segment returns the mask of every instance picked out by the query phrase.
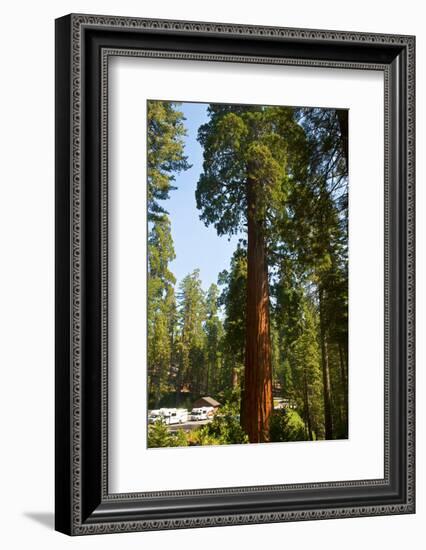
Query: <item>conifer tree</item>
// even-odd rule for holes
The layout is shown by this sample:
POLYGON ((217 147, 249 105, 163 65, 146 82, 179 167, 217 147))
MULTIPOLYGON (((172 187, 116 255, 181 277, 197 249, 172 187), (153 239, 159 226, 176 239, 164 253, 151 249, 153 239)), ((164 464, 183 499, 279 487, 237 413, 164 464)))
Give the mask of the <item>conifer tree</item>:
POLYGON ((303 131, 295 121, 291 108, 220 105, 209 105, 209 122, 199 129, 199 140, 204 150, 204 162, 196 193, 197 205, 201 212, 201 219, 208 225, 213 224, 219 235, 232 235, 244 230, 247 234, 247 277, 245 362, 242 424, 252 442, 268 441, 270 415, 273 408, 269 300, 268 259, 267 251, 268 233, 277 211, 281 209, 286 195, 287 167, 291 158, 289 143, 300 141, 303 131))

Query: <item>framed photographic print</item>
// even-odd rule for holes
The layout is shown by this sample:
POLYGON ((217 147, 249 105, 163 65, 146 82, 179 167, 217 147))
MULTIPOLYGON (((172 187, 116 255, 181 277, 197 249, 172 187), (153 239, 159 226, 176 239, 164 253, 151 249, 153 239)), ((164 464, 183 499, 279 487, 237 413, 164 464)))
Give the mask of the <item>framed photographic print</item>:
POLYGON ((414 513, 414 132, 414 37, 72 14, 56 20, 56 529, 70 535, 414 513))

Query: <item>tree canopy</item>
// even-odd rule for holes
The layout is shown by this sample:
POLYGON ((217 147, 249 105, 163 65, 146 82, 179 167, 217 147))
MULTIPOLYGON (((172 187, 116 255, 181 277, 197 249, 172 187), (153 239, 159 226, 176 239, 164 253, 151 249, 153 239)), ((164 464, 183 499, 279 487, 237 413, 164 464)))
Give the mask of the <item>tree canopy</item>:
POLYGON ((177 104, 172 102, 147 100, 147 169, 148 221, 154 221, 165 212, 161 202, 169 198, 170 191, 174 189, 173 182, 175 178, 175 173, 186 170, 190 167, 184 154, 184 137, 186 133, 182 112, 177 109, 177 104))

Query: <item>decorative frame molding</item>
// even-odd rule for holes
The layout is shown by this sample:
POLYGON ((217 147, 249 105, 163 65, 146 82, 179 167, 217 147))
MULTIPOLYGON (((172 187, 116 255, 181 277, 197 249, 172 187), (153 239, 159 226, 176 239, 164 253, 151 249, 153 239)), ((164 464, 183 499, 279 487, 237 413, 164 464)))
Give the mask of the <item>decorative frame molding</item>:
POLYGON ((56 441, 56 529, 72 535, 317 519, 414 513, 414 271, 415 39, 411 36, 386 35, 314 30, 84 15, 70 15, 56 20, 56 441), (109 494, 107 469, 108 365, 107 341, 108 299, 107 203, 108 199, 108 58, 116 55, 233 62, 264 63, 383 71, 385 80, 385 385, 385 474, 383 480, 371 480, 145 493, 109 494), (179 509, 172 502, 185 499, 187 504, 179 509))

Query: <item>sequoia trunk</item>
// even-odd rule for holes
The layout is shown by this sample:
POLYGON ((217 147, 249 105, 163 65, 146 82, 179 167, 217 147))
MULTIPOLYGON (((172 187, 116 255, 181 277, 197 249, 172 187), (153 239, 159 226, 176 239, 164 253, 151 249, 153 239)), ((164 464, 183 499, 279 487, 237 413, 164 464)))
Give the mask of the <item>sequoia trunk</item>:
POLYGON ((270 342, 269 293, 268 276, 264 224, 264 220, 259 208, 259 201, 258 196, 261 191, 260 183, 249 179, 247 183, 247 225, 248 233, 247 256, 247 285, 245 369, 242 414, 242 423, 251 443, 265 442, 269 440, 269 422, 273 406, 272 389, 272 372, 270 342))

